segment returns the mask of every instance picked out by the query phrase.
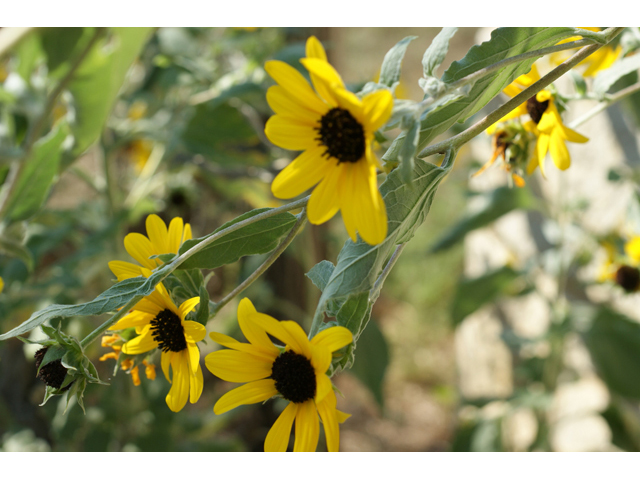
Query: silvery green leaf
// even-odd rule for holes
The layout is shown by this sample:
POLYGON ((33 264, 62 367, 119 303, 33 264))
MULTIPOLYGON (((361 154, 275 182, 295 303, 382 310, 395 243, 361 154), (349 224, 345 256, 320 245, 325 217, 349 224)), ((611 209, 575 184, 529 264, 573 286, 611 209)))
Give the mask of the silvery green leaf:
POLYGON ((437 69, 443 62, 449 48, 449 42, 457 30, 457 27, 444 27, 436 36, 433 40, 430 46, 426 50, 422 60, 424 76, 427 77, 434 77, 437 69))
POLYGON ((420 122, 414 118, 408 128, 403 145, 399 152, 398 158, 401 163, 401 168, 402 178, 405 183, 411 182, 415 163, 414 159, 416 154, 417 146, 419 138, 420 122))
POLYGON ((313 266, 311 270, 305 274, 312 282, 316 287, 323 291, 335 267, 329 260, 323 260, 317 264, 313 266))
POLYGON ((382 63, 379 83, 390 87, 400 80, 401 65, 408 46, 411 41, 417 38, 415 35, 406 37, 389 50, 385 56, 382 63))
POLYGON ((417 115, 420 108, 419 104, 411 100, 394 99, 394 105, 391 117, 386 124, 383 130, 389 130, 397 127, 399 123, 403 118, 408 116, 413 117, 417 115))
POLYGON ((427 78, 420 78, 418 82, 420 87, 422 88, 426 95, 433 97, 438 97, 444 94, 447 87, 445 83, 438 79, 434 77, 429 77, 427 78))
POLYGON ((609 68, 598 73, 593 84, 593 91, 599 98, 603 98, 606 93, 617 80, 626 75, 638 70, 640 67, 640 55, 632 55, 632 56, 621 59, 617 61, 609 68))

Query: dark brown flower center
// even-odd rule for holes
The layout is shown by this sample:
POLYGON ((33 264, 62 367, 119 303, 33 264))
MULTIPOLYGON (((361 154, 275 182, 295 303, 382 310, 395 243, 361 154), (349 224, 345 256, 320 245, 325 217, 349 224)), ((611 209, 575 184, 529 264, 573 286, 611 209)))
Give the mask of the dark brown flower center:
POLYGON ((175 352, 179 352, 187 348, 184 330, 179 316, 169 309, 164 309, 150 322, 153 339, 158 342, 158 348, 165 352, 171 351, 175 352))
POLYGON ((316 381, 315 372, 310 360, 304 356, 288 350, 277 357, 272 366, 272 372, 271 377, 275 382, 275 386, 279 393, 286 399, 294 403, 302 403, 315 397, 316 389, 316 381))
POLYGON ((543 114, 546 110, 549 104, 549 100, 538 102, 535 95, 527 100, 527 111, 532 120, 535 124, 539 123, 543 114))
MULTIPOLYGON (((48 346, 47 347, 39 349, 34 355, 37 372, 39 370, 37 377, 41 379, 46 385, 56 389, 59 389, 62 385, 65 379, 67 373, 67 369, 62 364, 60 359, 48 363, 40 368, 45 355, 48 350, 48 346)), ((64 390, 68 390, 73 382, 66 386, 64 390)))
POLYGON ((317 129, 319 133, 318 140, 322 146, 327 147, 323 155, 324 156, 336 158, 340 162, 349 162, 354 163, 360 160, 363 156, 365 152, 365 141, 364 130, 361 124, 353 117, 349 111, 341 108, 333 108, 326 113, 321 119, 321 125, 317 129))
POLYGON ((615 279, 616 283, 622 287, 626 292, 633 292, 637 291, 640 286, 640 272, 637 268, 625 265, 623 265, 616 270, 615 279))

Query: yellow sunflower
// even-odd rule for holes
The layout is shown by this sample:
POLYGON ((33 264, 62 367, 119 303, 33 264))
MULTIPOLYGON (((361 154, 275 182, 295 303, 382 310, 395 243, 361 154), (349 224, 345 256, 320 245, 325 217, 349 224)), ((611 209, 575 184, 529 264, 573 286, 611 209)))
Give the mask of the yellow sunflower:
POLYGON ((124 261, 111 261, 108 265, 119 281, 142 275, 142 267, 147 269, 152 270, 163 263, 159 258, 149 259, 150 256, 171 253, 177 253, 183 242, 192 238, 191 226, 184 223, 181 217, 172 218, 168 230, 164 221, 158 215, 152 214, 146 218, 146 228, 148 237, 138 233, 129 233, 124 240, 125 250, 143 267, 124 261))
POLYGON ((279 173, 272 183, 272 192, 277 198, 286 199, 292 198, 315 186, 307 207, 309 221, 316 225, 330 220, 340 209, 349 236, 355 241, 357 231, 368 244, 379 244, 387 235, 387 217, 385 205, 378 189, 376 169, 380 165, 371 147, 375 131, 386 123, 392 113, 393 97, 388 90, 379 90, 360 98, 347 90, 340 76, 328 62, 324 49, 316 37, 309 37, 306 46, 306 57, 300 61, 309 72, 315 91, 296 69, 281 61, 268 61, 264 68, 279 85, 268 88, 267 101, 275 113, 266 123, 265 134, 273 144, 286 149, 303 151, 294 161, 279 173))
POLYGON ((276 395, 280 395, 290 402, 273 425, 265 440, 265 451, 286 451, 293 423, 295 419, 295 436, 294 451, 316 451, 319 437, 319 415, 324 427, 328 450, 334 452, 339 450, 339 424, 351 416, 336 409, 336 397, 330 380, 326 373, 331 363, 332 353, 352 342, 353 337, 349 330, 339 326, 328 328, 309 340, 300 326, 292 321, 279 321, 267 315, 257 312, 249 299, 243 298, 238 306, 238 320, 241 330, 250 343, 242 343, 221 333, 210 333, 211 338, 216 342, 231 349, 213 352, 205 357, 206 367, 215 375, 226 381, 246 384, 232 390, 221 397, 214 406, 214 413, 221 414, 241 405, 263 402, 276 395), (283 350, 272 343, 267 334, 271 335, 286 344, 283 350))
MULTIPOLYGON (((569 168, 571 161, 570 155, 565 143, 566 141, 578 143, 588 142, 588 138, 580 134, 563 124, 562 120, 555 104, 553 95, 547 90, 542 90, 502 118, 497 123, 501 122, 527 114, 531 119, 524 123, 524 128, 537 136, 536 146, 527 166, 527 173, 532 174, 539 165, 542 174, 545 176, 544 161, 548 151, 550 153, 553 161, 558 168, 562 170, 569 168)), ((517 78, 514 82, 504 89, 504 93, 513 97, 541 78, 534 64, 530 72, 517 78)), ((486 131, 491 134, 496 128, 496 124, 486 131)))
MULTIPOLYGON (((185 320, 186 315, 194 309, 200 301, 199 297, 188 299, 178 307, 173 302, 164 286, 160 282, 151 294, 136 304, 130 312, 109 329, 118 330, 134 327, 140 335, 122 345, 122 352, 129 355, 136 355, 148 352, 156 348, 162 349, 161 366, 165 376, 172 386, 166 398, 167 404, 172 411, 178 412, 185 406, 188 397, 192 404, 199 400, 203 387, 203 379, 202 370, 199 363, 200 353, 196 343, 202 341, 207 333, 205 327, 198 322, 185 320), (172 371, 172 379, 170 375, 170 367, 172 371)), ((142 268, 144 276, 149 276, 152 272, 142 268)))
MULTIPOLYGON (((589 56, 576 65, 576 67, 587 67, 582 74, 585 77, 593 77, 599 72, 607 69, 619 58, 622 53, 622 46, 618 44, 615 48, 610 45, 604 45, 589 56)), ((563 51, 551 54, 549 59, 552 64, 558 65, 568 59, 575 52, 569 51, 563 51)), ((583 39, 579 36, 574 36, 557 43, 562 44, 583 39)), ((600 27, 578 27, 582 29, 597 32, 601 31, 600 27)))

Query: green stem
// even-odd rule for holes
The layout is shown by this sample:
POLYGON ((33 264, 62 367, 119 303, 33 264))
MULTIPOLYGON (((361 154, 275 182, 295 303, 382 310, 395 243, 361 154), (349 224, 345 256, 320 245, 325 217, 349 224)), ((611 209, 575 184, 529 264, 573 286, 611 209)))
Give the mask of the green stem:
POLYGON ((389 260, 385 266, 382 272, 376 281, 370 292, 369 297, 374 300, 378 297, 384 283, 391 270, 397 261, 405 246, 406 246, 406 242, 397 246, 394 252, 389 260))
MULTIPOLYGON (((211 235, 182 254, 176 257, 170 262, 159 268, 151 277, 155 276, 157 280, 156 284, 160 282, 189 258, 220 238, 246 226, 261 220, 271 217, 280 213, 305 207, 310 197, 310 195, 304 198, 291 203, 259 214, 230 226, 216 233, 211 235)), ((114 315, 97 328, 81 341, 83 348, 92 342, 121 318, 140 300, 145 296, 137 295, 128 302, 114 315)), ((300 222, 300 218, 296 224, 297 226, 300 222)))
POLYGON ((213 318, 223 307, 239 294, 247 288, 265 272, 285 250, 293 240, 304 225, 307 219, 305 210, 302 211, 296 223, 292 228, 287 236, 270 255, 260 267, 259 267, 246 279, 231 292, 216 304, 213 310, 210 314, 209 319, 213 318))
POLYGON ((632 94, 640 91, 640 83, 637 83, 621 90, 612 95, 608 96, 604 100, 591 110, 587 112, 582 116, 572 122, 569 126, 571 128, 575 128, 581 125, 605 109, 632 94))
POLYGON ((602 45, 598 44, 595 44, 584 47, 560 65, 539 80, 479 121, 459 134, 452 137, 444 141, 427 147, 419 153, 418 157, 423 158, 438 153, 442 153, 452 147, 457 148, 481 133, 494 123, 536 94, 563 75, 576 65, 599 49, 602 45))

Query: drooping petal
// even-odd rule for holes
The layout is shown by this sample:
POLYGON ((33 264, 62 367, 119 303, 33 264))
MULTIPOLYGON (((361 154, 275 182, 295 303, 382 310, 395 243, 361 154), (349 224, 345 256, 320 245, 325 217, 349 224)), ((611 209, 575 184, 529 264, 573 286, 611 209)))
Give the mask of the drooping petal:
POLYGON ((324 400, 333 390, 332 384, 330 379, 326 374, 322 373, 322 374, 316 376, 316 394, 314 398, 315 402, 320 402, 324 400))
POLYGON ((194 343, 187 342, 187 357, 189 362, 190 370, 191 374, 195 374, 199 366, 200 354, 198 347, 194 343))
POLYGON ((295 423, 295 433, 294 452, 315 452, 319 438, 319 419, 315 404, 311 399, 299 405, 295 423))
POLYGON ((193 404, 197 402, 201 395, 203 390, 203 375, 202 370, 200 365, 197 365, 197 369, 195 375, 190 375, 190 396, 189 401, 193 404))
POLYGON ((327 150, 325 146, 319 146, 309 149, 302 153, 290 164, 281 171, 272 182, 271 188, 272 192, 276 198, 287 199, 295 197, 309 189, 321 181, 335 166, 335 160, 329 159, 322 154, 327 150))
POLYGON ((124 245, 126 250, 138 263, 147 268, 153 270, 157 265, 156 261, 148 258, 155 254, 151 241, 143 235, 138 233, 130 233, 124 237, 124 245))
POLYGON ((266 436, 264 447, 265 452, 285 452, 289 442, 292 426, 298 412, 298 405, 291 402, 287 406, 276 420, 266 436))
MULTIPOLYGON (((343 165, 339 164, 332 169, 316 187, 312 193, 307 206, 307 212, 310 223, 318 225, 327 221, 333 217, 338 211, 340 207, 339 201, 338 188, 339 183, 342 179, 343 173, 345 169, 343 165)), ((330 158, 328 161, 332 162, 337 160, 330 158)))
POLYGON ((167 253, 177 253, 181 245, 182 241, 184 225, 183 223, 183 219, 179 217, 176 217, 171 220, 168 231, 168 245, 169 249, 167 253))
POLYGON ((201 324, 197 322, 193 321, 183 321, 182 324, 184 330, 185 338, 188 343, 196 343, 201 341, 205 338, 206 334, 206 328, 201 324))
POLYGON ((205 365, 210 372, 222 379, 229 382, 242 383, 251 382, 269 377, 272 372, 273 361, 268 361, 246 352, 230 350, 219 350, 208 354, 205 358, 205 365))
POLYGON ((353 334, 347 328, 340 326, 334 326, 323 330, 314 336, 311 340, 311 345, 321 346, 326 348, 332 353, 349 344, 353 341, 353 334))
POLYGON ((538 163, 543 177, 546 177, 546 174, 544 164, 545 158, 547 154, 549 147, 550 136, 548 134, 540 133, 537 142, 536 147, 537 151, 538 163))
POLYGON ((293 120, 282 116, 276 115, 269 118, 265 126, 265 133, 267 137, 271 142, 280 147, 291 150, 304 150, 318 146, 316 138, 318 134, 314 127, 310 125, 306 125, 296 120, 293 120))
POLYGON ((343 180, 338 185, 339 201, 343 222, 349 236, 353 242, 357 241, 356 233, 357 231, 357 224, 356 215, 357 203, 355 197, 357 180, 355 177, 358 171, 354 164, 349 164, 344 166, 343 180))
POLYGON ((173 355, 173 352, 162 352, 161 357, 161 366, 163 373, 165 377, 169 383, 172 383, 170 375, 170 371, 171 359, 173 355))
POLYGON ((152 214, 146 218, 146 226, 148 237, 154 248, 156 254, 170 253, 168 231, 165 223, 159 216, 152 214))
POLYGON ((187 352, 183 351, 174 354, 171 358, 171 366, 173 374, 172 385, 170 390, 166 397, 166 403, 173 412, 178 412, 185 406, 189 396, 190 382, 190 375, 187 352))
POLYGON ((337 416, 336 405, 337 405, 335 393, 331 392, 322 402, 316 402, 316 407, 322 421, 328 450, 330 452, 339 452, 339 425, 337 416))
POLYGON ((252 404, 262 402, 278 394, 275 385, 275 381, 271 379, 264 379, 252 382, 236 388, 228 392, 219 399, 214 406, 214 413, 221 414, 226 412, 241 405, 252 404))
POLYGON ((188 313, 190 313, 200 302, 200 297, 194 297, 185 301, 180 305, 179 310, 179 315, 181 319, 184 319, 188 313))
POLYGON ((125 354, 131 355, 135 355, 145 353, 158 347, 158 342, 154 340, 151 334, 150 325, 148 325, 143 331, 143 333, 137 337, 127 342, 123 345, 122 350, 125 354))
MULTIPOLYGON (((279 355, 279 351, 268 337, 264 329, 254 321, 254 316, 258 313, 252 303, 248 298, 244 298, 239 302, 238 309, 238 323, 244 335, 250 343, 268 353, 276 356, 279 355)), ((272 321, 276 322, 278 321, 270 317, 272 321)))
POLYGON ((558 131, 554 131, 550 136, 549 150, 552 158, 556 166, 561 170, 565 170, 570 167, 571 160, 570 155, 563 138, 558 131))
POLYGON ((388 120, 391 115, 393 107, 393 95, 387 90, 379 90, 365 96, 362 100, 363 106, 363 116, 365 120, 367 129, 370 131, 375 131, 382 127, 388 120))
POLYGON ((359 171, 355 174, 356 178, 356 191, 354 195, 358 207, 356 211, 357 224, 358 232, 364 241, 372 245, 380 244, 386 237, 387 233, 387 217, 385 205, 377 186, 375 167, 371 166, 367 163, 363 162, 358 162, 355 166, 359 171))
POLYGON ((297 120, 301 123, 314 127, 319 123, 321 116, 318 112, 309 109, 302 105, 291 96, 284 87, 277 85, 269 88, 266 96, 268 104, 276 114, 293 120, 297 120))
POLYGON ((125 279, 137 277, 142 275, 141 267, 137 265, 124 261, 110 261, 108 265, 113 274, 117 277, 118 281, 121 281, 125 279))
POLYGON ((269 75, 293 97, 302 105, 320 114, 325 113, 327 109, 326 105, 313 90, 302 74, 293 67, 281 61, 268 61, 265 65, 265 69, 269 75))
POLYGON ((210 335, 211 339, 219 344, 238 351, 249 353, 264 360, 272 363, 279 354, 279 350, 274 347, 274 351, 266 352, 261 347, 248 343, 242 343, 229 336, 215 332, 211 332, 210 335))

